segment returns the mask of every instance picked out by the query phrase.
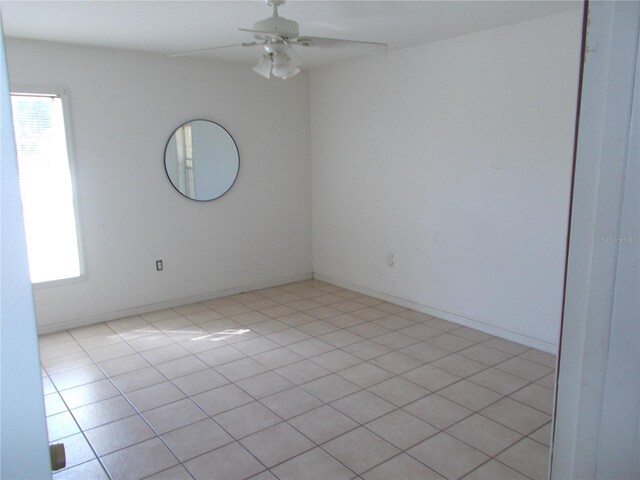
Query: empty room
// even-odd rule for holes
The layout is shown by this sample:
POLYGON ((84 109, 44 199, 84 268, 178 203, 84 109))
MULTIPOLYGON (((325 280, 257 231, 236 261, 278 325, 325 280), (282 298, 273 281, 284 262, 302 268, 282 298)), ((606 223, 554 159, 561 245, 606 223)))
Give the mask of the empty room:
MULTIPOLYGON (((588 451, 575 438, 594 438, 594 451, 604 452, 607 435, 622 437, 625 429, 599 419, 597 434, 580 428, 591 416, 572 418, 577 397, 601 398, 602 412, 613 410, 620 396, 611 374, 583 381, 601 386, 601 397, 558 381, 558 371, 583 372, 589 334, 579 346, 571 306, 579 245, 571 249, 578 207, 579 168, 583 122, 585 85, 599 85, 583 72, 584 54, 605 50, 584 44, 584 2, 272 1, 0 1, 6 61, 3 95, 3 295, 15 302, 15 312, 3 316, 3 478, 106 479, 518 479, 581 478, 578 454, 588 451), (13 178, 13 201, 5 200, 5 179, 13 178), (6 277, 17 293, 5 294, 6 277), (20 328, 9 320, 20 315, 20 328)), ((627 227, 629 192, 622 169, 603 198, 620 198, 617 231, 627 227)), ((616 25, 638 12, 631 1, 621 13, 614 6, 593 8, 594 25, 616 25)), ((634 236, 608 229, 597 247, 626 256, 634 236)), ((634 335, 611 307, 610 345, 634 335)), ((605 353, 593 372, 624 371, 630 360, 605 353)), ((613 289, 619 306, 626 292, 613 289)))

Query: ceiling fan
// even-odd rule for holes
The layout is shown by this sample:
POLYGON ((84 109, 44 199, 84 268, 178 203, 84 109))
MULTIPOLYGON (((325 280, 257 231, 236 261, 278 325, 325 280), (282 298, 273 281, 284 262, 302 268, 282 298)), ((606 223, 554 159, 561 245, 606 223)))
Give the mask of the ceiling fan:
POLYGON ((286 0, 264 0, 268 5, 273 7, 273 13, 271 17, 255 22, 252 29, 239 28, 240 31, 252 33, 255 40, 251 42, 213 47, 177 53, 167 55, 171 57, 190 55, 218 49, 237 47, 248 47, 261 46, 264 50, 257 64, 253 69, 257 73, 268 79, 272 76, 283 79, 291 78, 300 71, 298 67, 302 65, 302 61, 293 47, 298 46, 303 48, 318 46, 328 47, 343 44, 367 45, 386 49, 387 45, 382 43, 319 37, 300 36, 298 23, 279 16, 278 7, 284 4, 286 0))

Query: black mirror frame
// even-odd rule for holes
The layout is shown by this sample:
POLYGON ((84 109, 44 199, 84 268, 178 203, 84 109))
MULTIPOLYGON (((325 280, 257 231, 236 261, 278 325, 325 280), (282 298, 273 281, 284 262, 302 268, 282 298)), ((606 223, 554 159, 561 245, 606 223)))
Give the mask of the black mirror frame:
POLYGON ((172 131, 165 145, 164 154, 164 161, 163 161, 165 172, 167 179, 171 185, 179 194, 188 199, 193 201, 206 203, 220 198, 230 191, 236 182, 240 171, 240 156, 237 144, 230 132, 221 125, 211 120, 198 118, 200 119, 195 119, 189 120, 181 124, 172 131), (237 168, 236 174, 233 180, 225 191, 216 197, 208 199, 203 199, 193 198, 180 191, 176 185, 173 182, 169 174, 167 167, 167 151, 172 138, 178 130, 188 124, 193 123, 194 122, 206 122, 215 125, 224 131, 229 137, 233 143, 237 154, 238 167, 237 168))

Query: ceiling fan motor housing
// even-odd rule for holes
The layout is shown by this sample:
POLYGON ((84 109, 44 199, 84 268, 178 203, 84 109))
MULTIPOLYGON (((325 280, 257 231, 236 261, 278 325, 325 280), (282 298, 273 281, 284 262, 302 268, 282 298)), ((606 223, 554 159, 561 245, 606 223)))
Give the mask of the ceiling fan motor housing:
MULTIPOLYGON (((299 34, 299 27, 298 23, 279 16, 273 16, 257 22, 253 26, 253 30, 257 30, 267 32, 272 32, 287 40, 294 40, 298 38, 299 34)), ((267 39, 262 34, 257 33, 253 36, 257 39, 262 40, 267 39)))

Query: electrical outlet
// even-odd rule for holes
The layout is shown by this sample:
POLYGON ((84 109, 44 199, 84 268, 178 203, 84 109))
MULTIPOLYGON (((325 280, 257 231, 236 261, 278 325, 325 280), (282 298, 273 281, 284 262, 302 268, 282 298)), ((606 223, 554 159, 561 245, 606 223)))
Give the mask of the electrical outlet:
POLYGON ((156 260, 156 270, 158 271, 162 271, 163 269, 163 260, 156 260))

